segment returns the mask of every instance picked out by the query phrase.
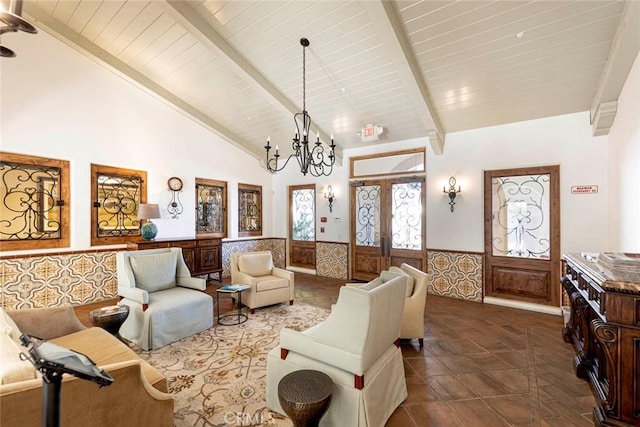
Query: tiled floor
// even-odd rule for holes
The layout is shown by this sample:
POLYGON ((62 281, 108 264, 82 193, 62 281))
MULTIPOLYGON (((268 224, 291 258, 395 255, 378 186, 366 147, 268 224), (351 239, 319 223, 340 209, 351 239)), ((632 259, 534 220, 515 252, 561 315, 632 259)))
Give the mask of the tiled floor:
MULTIPOLYGON (((573 348, 561 339, 562 317, 428 295, 426 308, 424 348, 419 348, 417 341, 402 343, 408 392, 408 398, 394 413, 387 423, 388 427, 437 426, 592 426, 591 413, 595 402, 587 383, 574 375, 572 366, 573 348)), ((296 273, 296 301, 328 308, 336 301, 342 281, 296 273)), ((96 305, 78 308, 78 316, 88 324, 88 310, 96 305)), ((215 295, 216 284, 212 283, 207 291, 215 295)), ((232 307, 222 307, 223 313, 232 307)))

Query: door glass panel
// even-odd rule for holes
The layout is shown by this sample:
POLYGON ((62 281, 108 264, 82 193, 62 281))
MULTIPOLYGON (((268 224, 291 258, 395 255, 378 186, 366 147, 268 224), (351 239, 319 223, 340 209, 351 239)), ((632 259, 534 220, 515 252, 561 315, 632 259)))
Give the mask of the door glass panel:
POLYGON ((422 182, 410 182, 408 183, 395 183, 391 185, 392 197, 392 248, 397 249, 422 250, 422 203, 421 199, 422 191, 422 182))
POLYGON ((536 175, 497 177, 492 178, 492 255, 525 258, 550 259, 550 229, 549 225, 550 217, 550 175, 546 174, 536 175))
POLYGON ((363 246, 380 247, 380 225, 381 185, 376 185, 366 186, 355 187, 356 200, 355 203, 356 214, 355 235, 355 243, 359 246, 363 246))
POLYGON ((292 199, 292 239, 299 241, 315 241, 315 189, 298 189, 291 192, 292 199))

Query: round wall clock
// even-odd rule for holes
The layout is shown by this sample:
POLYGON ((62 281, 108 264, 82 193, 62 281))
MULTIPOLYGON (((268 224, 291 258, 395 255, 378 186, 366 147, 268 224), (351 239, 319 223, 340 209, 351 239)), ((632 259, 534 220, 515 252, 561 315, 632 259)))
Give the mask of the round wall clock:
POLYGON ((181 179, 177 177, 170 177, 168 181, 168 185, 170 190, 175 191, 180 191, 183 187, 183 183, 181 179))

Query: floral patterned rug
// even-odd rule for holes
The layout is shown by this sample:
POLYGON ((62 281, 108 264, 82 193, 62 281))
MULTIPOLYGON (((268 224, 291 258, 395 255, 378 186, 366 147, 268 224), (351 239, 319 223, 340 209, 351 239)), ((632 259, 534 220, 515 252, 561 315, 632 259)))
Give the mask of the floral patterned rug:
POLYGON ((140 356, 162 372, 168 380, 169 390, 175 397, 174 422, 176 426, 292 426, 290 420, 266 409, 266 368, 268 352, 279 343, 280 330, 285 327, 296 330, 304 330, 324 320, 329 314, 328 310, 304 304, 281 305, 256 310, 245 323, 234 326, 221 326, 216 324, 213 328, 153 351, 145 351, 134 347, 140 356))

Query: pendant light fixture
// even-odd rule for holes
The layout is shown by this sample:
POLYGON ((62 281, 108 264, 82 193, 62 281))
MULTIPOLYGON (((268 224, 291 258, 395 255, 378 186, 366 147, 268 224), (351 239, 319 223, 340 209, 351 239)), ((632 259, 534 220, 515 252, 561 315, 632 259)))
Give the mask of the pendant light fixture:
POLYGON ((332 134, 331 139, 330 151, 325 159, 325 150, 320 141, 319 131, 316 132, 317 137, 315 143, 310 146, 309 139, 309 135, 311 124, 311 118, 306 109, 306 62, 305 49, 310 45, 309 40, 301 37, 300 42, 303 48, 303 107, 302 112, 294 114, 294 121, 296 129, 292 144, 293 153, 287 159, 280 167, 278 163, 280 155, 278 145, 275 146, 275 152, 272 158, 269 157, 270 145, 270 139, 268 136, 265 148, 266 152, 266 165, 268 170, 273 173, 280 171, 285 168, 289 161, 294 157, 298 161, 302 174, 306 176, 307 172, 316 177, 323 176, 328 176, 331 174, 335 160, 335 145, 332 134))
MULTIPOLYGON (((5 33, 21 31, 33 34, 37 34, 37 29, 31 24, 22 18, 22 0, 12 0, 9 4, 9 10, 5 10, 0 5, 0 23, 2 24, 0 27, 0 35, 5 33)), ((15 57, 16 55, 14 51, 4 46, 0 45, 0 57, 15 57)))

